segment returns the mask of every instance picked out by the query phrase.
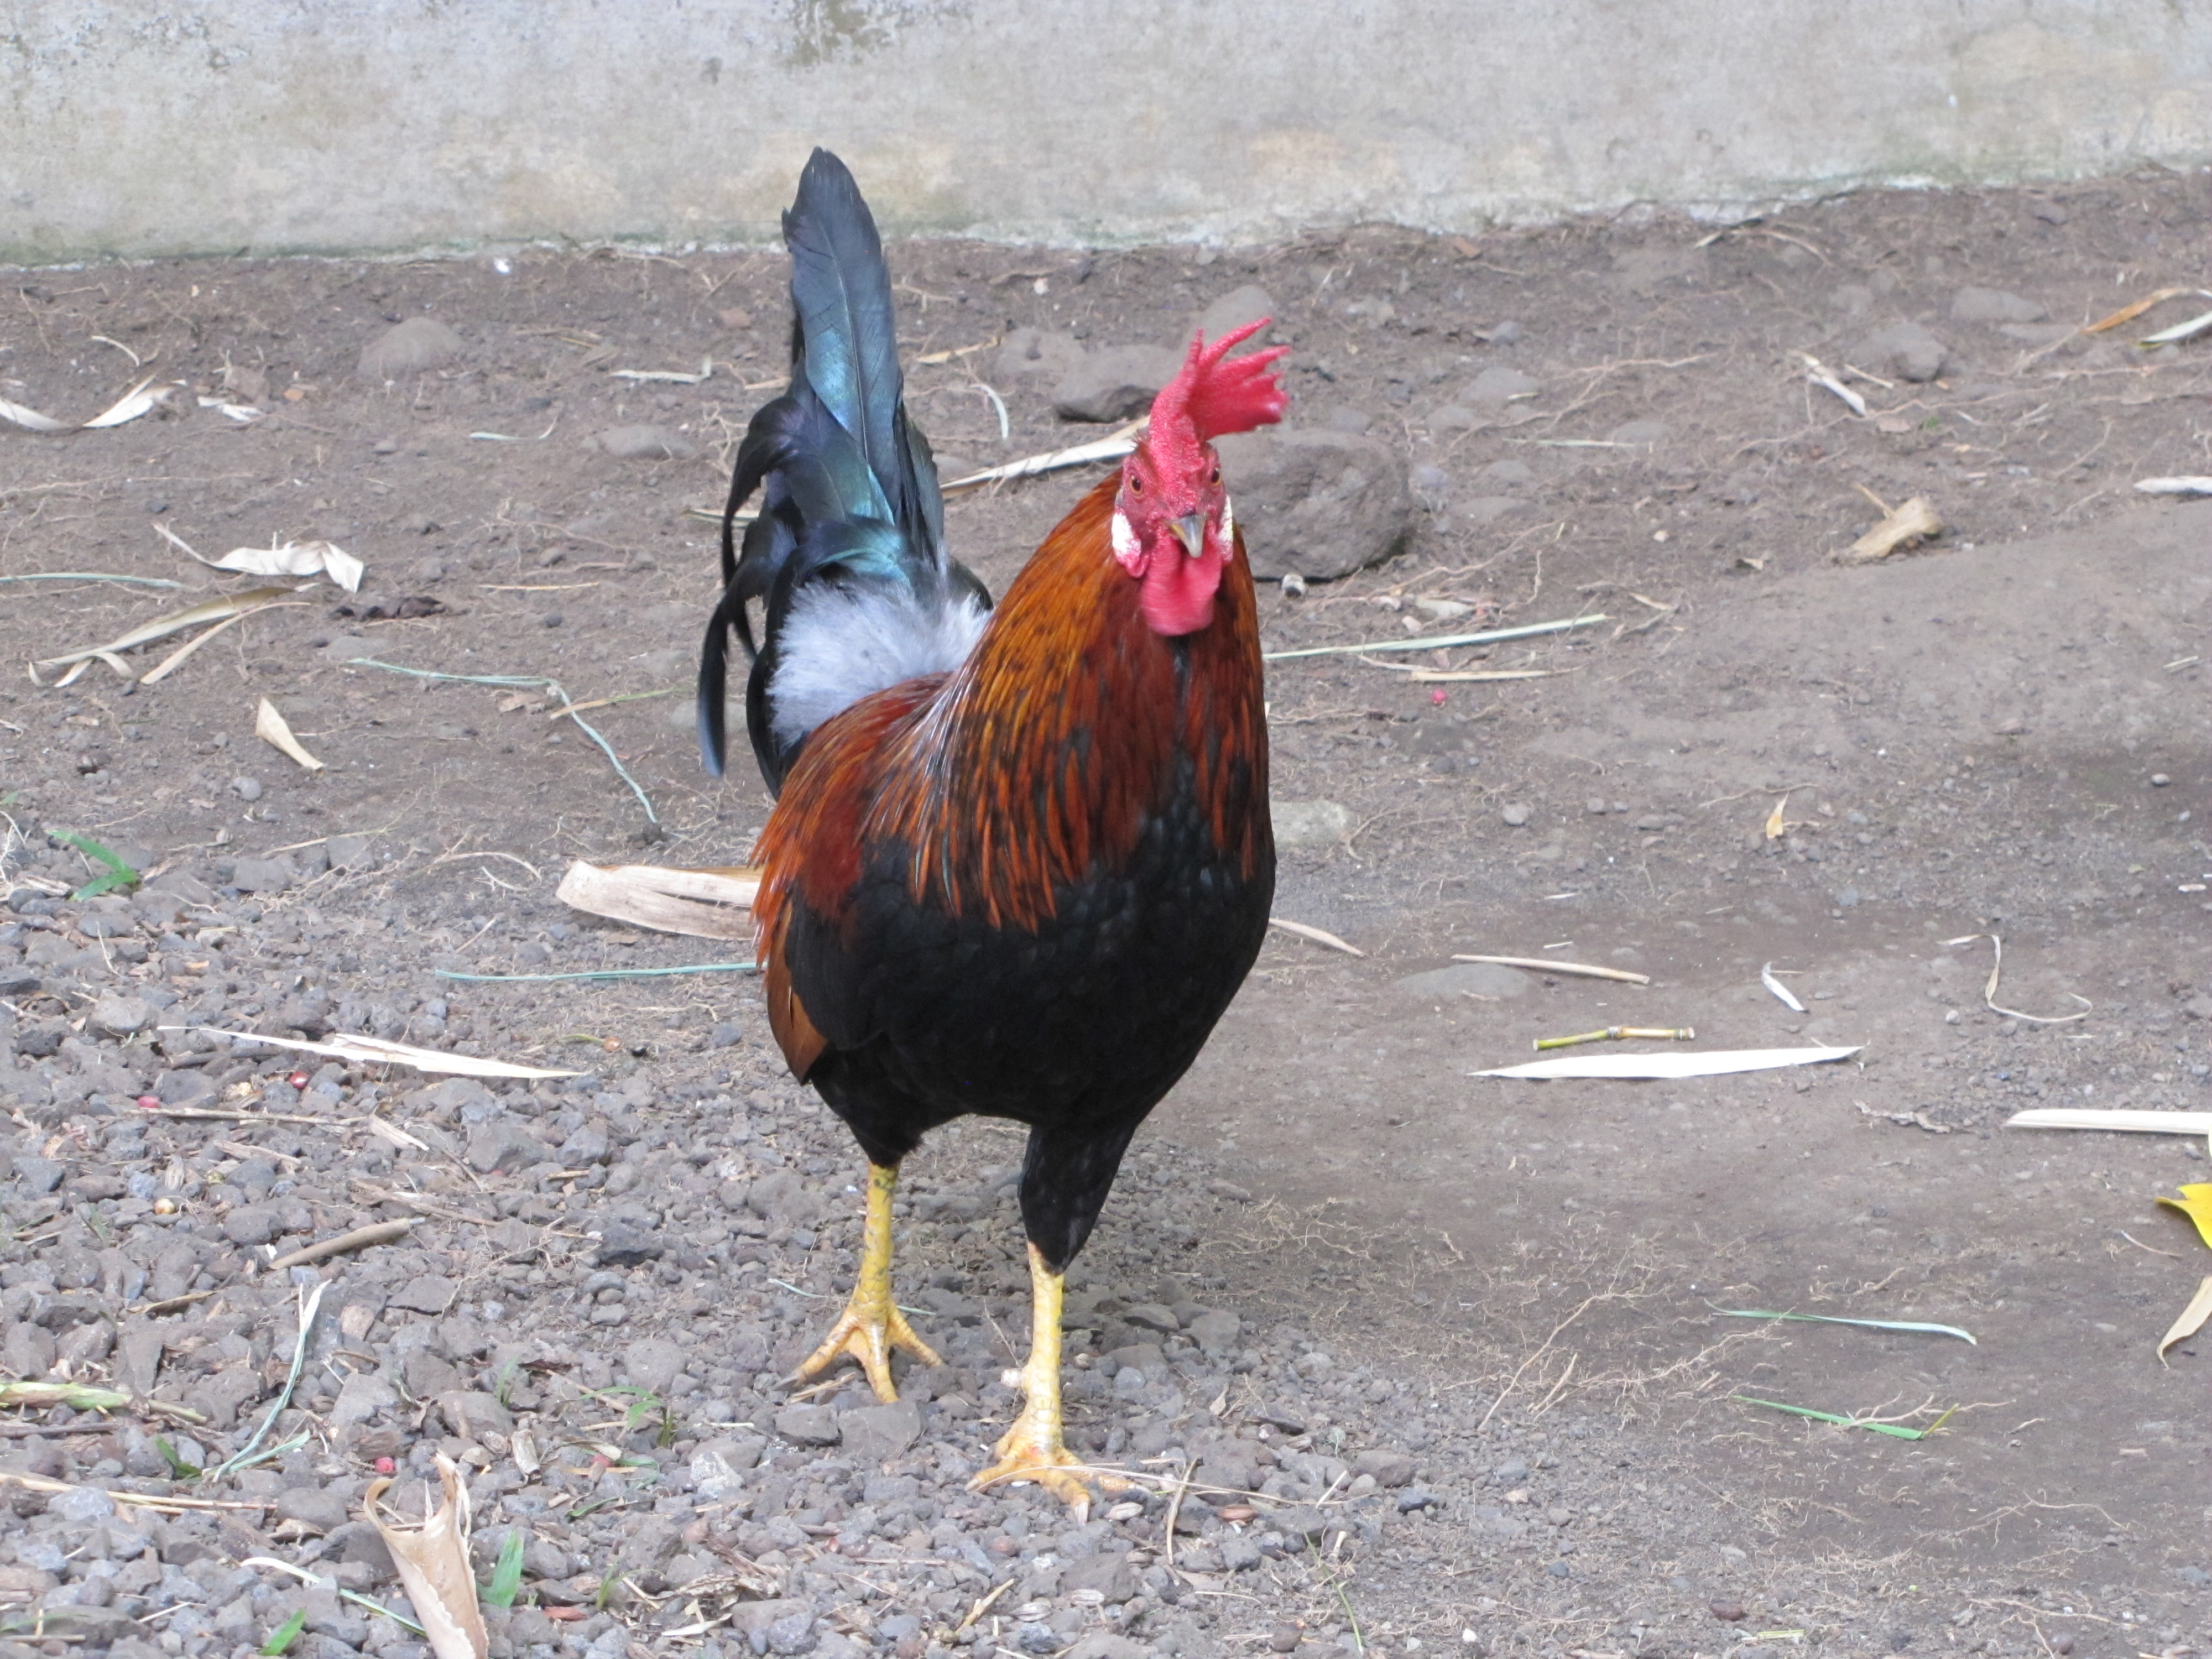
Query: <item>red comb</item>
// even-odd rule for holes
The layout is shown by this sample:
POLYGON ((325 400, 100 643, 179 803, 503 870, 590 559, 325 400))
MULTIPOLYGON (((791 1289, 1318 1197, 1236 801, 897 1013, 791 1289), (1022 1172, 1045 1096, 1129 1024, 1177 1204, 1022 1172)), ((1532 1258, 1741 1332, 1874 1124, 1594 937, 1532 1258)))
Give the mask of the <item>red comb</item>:
POLYGON ((1157 463, 1170 469, 1197 468, 1202 446, 1215 438, 1278 422, 1286 405, 1287 395, 1271 367, 1288 349, 1278 347, 1231 360, 1226 355, 1271 324, 1272 319, 1264 319, 1224 335, 1210 344, 1196 335, 1181 372, 1158 394, 1152 409, 1148 441, 1157 463))

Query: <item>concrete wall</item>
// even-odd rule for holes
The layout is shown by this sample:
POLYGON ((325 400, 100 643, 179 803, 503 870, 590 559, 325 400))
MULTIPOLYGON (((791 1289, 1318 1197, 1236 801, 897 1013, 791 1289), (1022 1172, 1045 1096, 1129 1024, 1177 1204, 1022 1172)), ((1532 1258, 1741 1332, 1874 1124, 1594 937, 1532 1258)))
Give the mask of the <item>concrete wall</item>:
POLYGON ((1297 228, 1375 219, 1456 230, 1650 202, 1715 213, 1862 183, 2011 181, 2212 161, 2212 9, 2201 0, 0 0, 0 260, 185 252, 390 250, 556 238, 768 242, 809 145, 824 142, 852 161, 888 230, 1059 240, 1271 238, 1297 228))

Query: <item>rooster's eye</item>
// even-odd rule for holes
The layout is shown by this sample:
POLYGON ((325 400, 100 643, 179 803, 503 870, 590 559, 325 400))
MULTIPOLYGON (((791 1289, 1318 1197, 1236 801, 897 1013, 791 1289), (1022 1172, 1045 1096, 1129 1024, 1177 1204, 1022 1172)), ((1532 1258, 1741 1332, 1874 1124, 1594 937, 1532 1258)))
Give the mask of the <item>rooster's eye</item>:
POLYGON ((1132 494, 1139 495, 1144 492, 1140 477, 1132 474, 1127 478, 1127 485, 1132 494))
POLYGON ((1219 469, 1217 464, 1212 470, 1209 477, 1209 483, 1217 484, 1220 483, 1221 477, 1219 469))

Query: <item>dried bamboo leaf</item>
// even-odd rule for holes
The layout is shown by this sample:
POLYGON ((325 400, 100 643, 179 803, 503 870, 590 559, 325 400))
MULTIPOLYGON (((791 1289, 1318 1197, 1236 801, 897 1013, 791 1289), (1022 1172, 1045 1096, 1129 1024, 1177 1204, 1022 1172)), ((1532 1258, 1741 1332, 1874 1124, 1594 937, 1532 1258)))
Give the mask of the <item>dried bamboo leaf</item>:
POLYGON ((1903 545, 1938 536, 1944 527, 1940 518, 1925 498, 1915 495, 1899 506, 1881 522, 1836 557, 1839 563, 1870 562, 1885 557, 1903 545))
POLYGON ((444 1495, 440 1509, 420 1522, 387 1522, 380 1512, 379 1499, 393 1483, 385 1478, 370 1484, 364 1502, 364 1512, 386 1546, 436 1659, 487 1659, 489 1645, 468 1553, 471 1513, 466 1488, 453 1462, 441 1451, 435 1458, 444 1495))
POLYGON ((1592 1079, 1673 1080, 1837 1061, 1859 1052, 1859 1045, 1848 1048, 1779 1048, 1636 1054, 1587 1054, 1544 1060, 1469 1073, 1474 1076, 1539 1079, 1592 1079))
POLYGON ((2139 480, 2133 486, 2138 491, 2154 495, 2212 495, 2212 477, 2182 476, 2167 477, 2155 477, 2139 480))
POLYGON ((323 1042, 202 1026, 162 1026, 161 1030, 202 1031, 236 1041, 241 1040, 366 1063, 405 1065, 428 1073, 518 1079, 550 1079, 579 1075, 574 1071, 530 1067, 480 1057, 422 1048, 365 1035, 336 1033, 323 1042))
POLYGON ((2166 1364, 2166 1351, 2178 1343, 2197 1334, 2212 1317, 2212 1276, 2207 1276, 2202 1282, 2191 1299, 2159 1342, 2156 1352, 2162 1364, 2166 1364))
POLYGON ((1495 964, 1582 977, 1597 978, 1640 985, 1650 985, 1650 975, 1633 971, 1565 961, 1495 955, 1455 954, 1450 958, 1455 962, 1495 964))
POLYGON ((2212 329, 2212 312, 2208 312, 2184 322, 2142 338, 2138 343, 2139 346, 2148 347, 2180 342, 2212 329))
POLYGON ((260 700, 255 724, 255 735, 280 750, 304 769, 312 772, 325 769, 325 764, 301 744, 282 714, 265 696, 260 700))
POLYGON ((738 868, 684 869, 641 866, 596 866, 580 860, 572 862, 556 892, 557 898, 578 909, 664 932, 712 939, 750 940, 755 929, 750 909, 758 886, 758 871, 738 868))
POLYGON ((52 434, 115 428, 136 419, 166 401, 178 388, 177 383, 155 388, 155 376, 149 375, 136 384, 112 405, 91 419, 76 425, 58 421, 26 406, 0 400, 0 418, 27 430, 52 434))
POLYGON ((1793 1012, 1802 1014, 1807 1012, 1804 1005, 1773 975, 1770 963, 1763 965, 1760 975, 1762 985, 1771 994, 1793 1012))
POLYGON ((106 653, 117 653, 208 623, 232 618, 268 603, 289 598, 293 588, 269 586, 208 601, 161 616, 131 629, 102 645, 76 650, 36 662, 33 666, 40 669, 63 667, 106 653))
POLYGON ((1364 957, 1367 954, 1332 933, 1312 926, 1283 919, 1270 917, 1269 925, 1292 934, 1356 957, 1364 957))
POLYGON ((2178 1111, 2058 1108, 2023 1110, 2008 1118, 2005 1127, 2141 1133, 2177 1133, 2200 1136, 2212 1135, 2212 1111, 2178 1111))
POLYGON ((2081 331, 2086 335, 2103 332, 2132 320, 2167 300, 2195 291, 2185 287, 2168 287, 2134 301, 2097 321, 2083 327, 2081 331))
POLYGON ((1795 1312, 1714 1309, 1721 1316, 1835 1324, 1900 1333, 1940 1334, 1958 1338, 1977 1346, 1977 1339, 1961 1327, 1932 1322, 1817 1315, 1795 1312))
POLYGON ((357 592, 366 570, 362 562, 325 540, 274 544, 268 548, 238 548, 217 559, 202 555, 167 526, 157 523, 154 529, 179 550, 210 568, 259 575, 326 576, 349 592, 357 592))

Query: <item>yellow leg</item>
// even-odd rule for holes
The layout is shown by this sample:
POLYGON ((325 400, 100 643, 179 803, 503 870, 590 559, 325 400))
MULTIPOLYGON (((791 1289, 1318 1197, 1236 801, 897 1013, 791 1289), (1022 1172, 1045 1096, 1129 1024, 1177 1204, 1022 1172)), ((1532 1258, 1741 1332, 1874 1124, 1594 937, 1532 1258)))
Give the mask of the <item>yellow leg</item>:
POLYGON ((972 1479, 970 1487, 977 1491, 1002 1481, 1035 1481, 1069 1504, 1080 1523, 1088 1519, 1092 1480, 1108 1492, 1127 1490, 1127 1482, 1092 1470, 1066 1449, 1063 1441, 1060 1389, 1061 1321, 1064 1275, 1049 1272, 1035 1244, 1030 1247, 1033 1297, 1032 1352, 1018 1380, 1025 1401, 1013 1424, 994 1448, 998 1462, 972 1479))
POLYGON ((799 1368, 792 1381, 799 1382, 821 1375, 847 1354, 860 1363, 879 1400, 888 1403, 898 1399, 890 1370, 891 1352, 900 1348, 933 1367, 941 1363, 933 1350, 915 1335, 895 1303, 891 1288, 892 1202, 897 1182, 897 1168, 871 1164, 862 1258, 854 1290, 844 1312, 825 1341, 799 1368))

